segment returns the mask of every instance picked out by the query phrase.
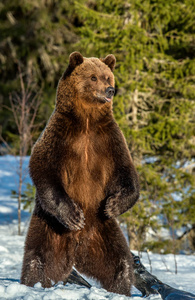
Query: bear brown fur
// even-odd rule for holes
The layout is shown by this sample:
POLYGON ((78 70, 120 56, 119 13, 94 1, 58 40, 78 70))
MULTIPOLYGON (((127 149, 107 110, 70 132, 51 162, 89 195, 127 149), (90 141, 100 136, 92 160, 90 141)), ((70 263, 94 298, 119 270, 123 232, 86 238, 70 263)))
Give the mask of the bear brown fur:
POLYGON ((132 257, 125 239, 115 218, 133 206, 139 196, 139 185, 138 176, 135 169, 123 135, 114 119, 112 111, 112 101, 114 89, 114 76, 112 72, 115 66, 115 57, 109 54, 105 59, 91 58, 84 58, 79 52, 75 52, 70 55, 68 67, 59 82, 55 109, 44 131, 33 148, 29 167, 32 180, 36 187, 36 202, 26 239, 21 280, 21 283, 31 286, 40 281, 43 287, 49 287, 60 281, 66 282, 73 266, 80 272, 99 281, 103 287, 109 291, 121 294, 130 295, 130 289, 133 282, 132 257))

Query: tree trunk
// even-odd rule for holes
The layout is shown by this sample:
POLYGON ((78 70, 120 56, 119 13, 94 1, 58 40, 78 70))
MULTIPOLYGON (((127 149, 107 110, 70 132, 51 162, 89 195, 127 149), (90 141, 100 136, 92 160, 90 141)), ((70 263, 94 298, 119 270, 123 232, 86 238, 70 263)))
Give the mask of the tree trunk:
POLYGON ((22 173, 23 161, 23 157, 24 156, 20 155, 19 168, 19 182, 18 197, 18 235, 21 235, 21 206, 22 190, 22 173))

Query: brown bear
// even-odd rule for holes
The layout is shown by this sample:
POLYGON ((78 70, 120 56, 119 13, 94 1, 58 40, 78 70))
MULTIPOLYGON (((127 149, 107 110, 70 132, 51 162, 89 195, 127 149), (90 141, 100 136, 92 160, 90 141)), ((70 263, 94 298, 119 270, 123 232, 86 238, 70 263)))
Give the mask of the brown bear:
POLYGON ((58 84, 55 109, 45 129, 33 148, 29 166, 30 174, 36 189, 36 202, 26 239, 21 280, 21 283, 31 286, 40 281, 43 287, 49 287, 60 281, 66 282, 74 266, 80 272, 99 281, 106 290, 121 294, 130 295, 130 291, 133 280, 132 257, 124 236, 115 218, 133 206, 139 197, 139 183, 138 176, 123 135, 114 119, 112 109, 112 101, 114 93, 114 77, 115 57, 111 54, 102 59, 94 58, 84 58, 79 52, 75 52, 70 55, 69 64, 58 84))

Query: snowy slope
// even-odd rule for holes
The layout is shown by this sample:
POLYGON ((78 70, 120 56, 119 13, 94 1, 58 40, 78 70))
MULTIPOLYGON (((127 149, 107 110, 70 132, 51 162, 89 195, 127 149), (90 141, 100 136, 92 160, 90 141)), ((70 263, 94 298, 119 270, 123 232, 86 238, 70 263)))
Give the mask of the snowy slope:
MULTIPOLYGON (((90 283, 94 286, 90 290, 86 288, 68 284, 64 286, 60 283, 54 287, 49 289, 43 289, 38 282, 34 288, 27 287, 19 283, 21 269, 25 234, 27 229, 30 216, 27 212, 22 212, 22 226, 23 236, 17 236, 17 201, 10 197, 12 189, 17 189, 17 166, 18 162, 16 158, 11 156, 0 157, 0 299, 23 299, 28 300, 37 299, 69 299, 74 300, 79 299, 101 300, 108 299, 117 300, 132 299, 136 300, 141 299, 141 293, 133 287, 131 298, 107 292, 103 289, 95 282, 90 279, 90 283)), ((152 262, 152 272, 162 281, 176 288, 190 292, 195 293, 195 256, 177 255, 178 275, 174 275, 174 260, 172 254, 163 256, 166 262, 166 267, 161 256, 151 253, 150 258, 152 262), (169 271, 165 270, 167 265, 169 271)), ((143 252, 142 262, 150 271, 147 255, 143 252)), ((157 295, 147 298, 153 300, 162 299, 157 295)), ((29 158, 25 158, 25 168, 27 168, 29 158)), ((27 175, 26 182, 29 182, 29 178, 27 175)))

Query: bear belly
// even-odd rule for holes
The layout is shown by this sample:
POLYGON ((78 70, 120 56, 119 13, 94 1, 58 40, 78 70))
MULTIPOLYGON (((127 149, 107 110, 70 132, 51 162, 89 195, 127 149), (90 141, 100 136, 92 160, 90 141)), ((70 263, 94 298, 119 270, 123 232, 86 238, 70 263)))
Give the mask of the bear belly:
POLYGON ((107 150, 103 147, 101 142, 101 148, 99 143, 97 137, 94 143, 93 142, 88 135, 81 135, 68 151, 69 155, 69 160, 67 160, 63 173, 64 182, 64 186, 65 190, 69 196, 71 198, 80 205, 84 211, 89 209, 93 209, 97 210, 99 204, 105 197, 105 189, 110 178, 113 170, 113 165, 112 160, 106 156, 107 150))

